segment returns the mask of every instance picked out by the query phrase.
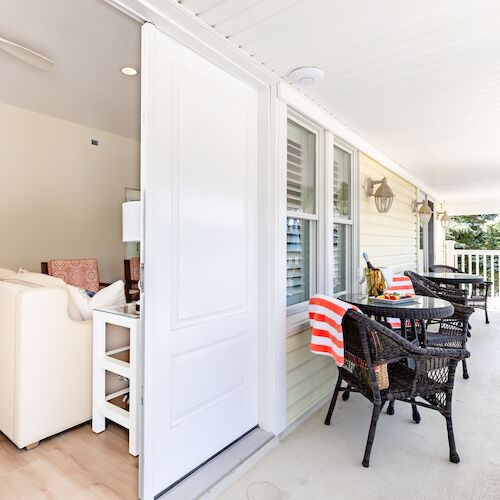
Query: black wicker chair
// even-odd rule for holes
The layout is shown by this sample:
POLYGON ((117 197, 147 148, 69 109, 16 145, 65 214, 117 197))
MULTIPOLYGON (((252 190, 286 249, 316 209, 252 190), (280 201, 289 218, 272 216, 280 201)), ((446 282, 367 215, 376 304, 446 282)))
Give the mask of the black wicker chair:
POLYGON ((439 411, 446 418, 449 446, 449 458, 451 462, 458 463, 460 459, 456 449, 452 421, 452 394, 457 363, 470 355, 467 350, 461 349, 421 347, 414 345, 393 331, 362 314, 350 309, 344 317, 343 324, 344 348, 344 365, 339 368, 339 376, 325 421, 325 425, 329 425, 339 392, 347 390, 360 393, 373 403, 372 417, 362 465, 368 467, 377 424, 382 408, 387 401, 397 400, 439 411), (380 389, 375 367, 387 365, 389 384, 386 389, 380 389), (348 387, 341 387, 342 381, 347 383, 348 387), (424 401, 416 401, 417 396, 424 401))
POLYGON ((438 272, 436 273, 443 272, 459 273, 463 272, 454 267, 446 265, 442 265, 440 264, 438 265, 433 265, 429 266, 429 271, 432 272, 438 272))
MULTIPOLYGON (((457 348, 461 348, 465 349, 466 345, 469 328, 469 319, 474 310, 473 308, 466 305, 467 298, 463 290, 453 289, 445 289, 431 281, 411 271, 406 271, 405 275, 411 279, 415 293, 419 295, 441 298, 452 303, 454 307, 454 313, 450 317, 439 320, 428 320, 424 340, 424 346, 457 348), (437 331, 434 331, 434 327, 437 327, 437 331)), ((462 361, 463 369, 463 377, 468 380, 469 376, 465 359, 462 361)))
MULTIPOLYGON (((472 284, 470 297, 468 297, 467 304, 475 308, 483 309, 485 312, 485 322, 489 324, 487 305, 489 291, 494 282, 489 281, 485 281, 482 283, 476 284, 472 284)), ((430 272, 446 272, 463 273, 460 269, 451 266, 443 265, 434 265, 429 267, 430 272)))

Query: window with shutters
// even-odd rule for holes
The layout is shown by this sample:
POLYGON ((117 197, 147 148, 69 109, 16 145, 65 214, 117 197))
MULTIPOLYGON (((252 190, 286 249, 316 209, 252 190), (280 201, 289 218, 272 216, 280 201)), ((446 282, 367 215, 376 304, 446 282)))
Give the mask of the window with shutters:
POLYGON ((287 304, 290 312, 297 309, 306 302, 315 291, 316 283, 316 234, 317 212, 316 187, 317 157, 317 134, 311 130, 293 120, 289 119, 287 137, 287 304))
POLYGON ((334 295, 348 292, 352 292, 352 268, 353 202, 352 184, 353 166, 353 151, 336 144, 334 147, 333 184, 333 278, 333 291, 334 295))

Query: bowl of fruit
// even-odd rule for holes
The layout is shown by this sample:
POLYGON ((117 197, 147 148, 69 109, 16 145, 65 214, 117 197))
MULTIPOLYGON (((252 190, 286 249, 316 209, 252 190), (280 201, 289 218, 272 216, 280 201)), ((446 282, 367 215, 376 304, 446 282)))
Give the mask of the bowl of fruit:
POLYGON ((372 301, 382 303, 396 303, 400 304, 402 303, 413 302, 417 300, 417 295, 408 293, 402 294, 395 292, 387 292, 382 295, 377 296, 372 298, 372 301))

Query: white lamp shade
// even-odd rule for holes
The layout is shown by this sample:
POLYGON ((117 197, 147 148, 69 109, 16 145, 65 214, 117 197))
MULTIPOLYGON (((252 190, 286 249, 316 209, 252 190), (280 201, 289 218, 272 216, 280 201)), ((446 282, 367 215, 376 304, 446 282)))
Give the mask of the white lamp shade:
POLYGON ((122 238, 123 242, 137 242, 141 240, 140 208, 141 201, 130 201, 122 204, 122 238))

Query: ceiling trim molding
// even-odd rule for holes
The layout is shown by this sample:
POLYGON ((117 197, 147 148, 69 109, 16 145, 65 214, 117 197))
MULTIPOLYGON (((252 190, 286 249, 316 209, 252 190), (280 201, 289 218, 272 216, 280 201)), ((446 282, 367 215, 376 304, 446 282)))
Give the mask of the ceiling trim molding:
POLYGON ((267 68, 224 37, 224 36, 174 0, 104 0, 110 4, 139 20, 151 23, 185 45, 254 87, 259 88, 278 83, 280 78, 267 68))
POLYGON ((174 0, 104 0, 108 3, 138 20, 150 22, 196 52, 255 87, 260 88, 270 85, 277 85, 280 98, 289 105, 304 114, 359 150, 398 175, 404 178, 429 195, 439 200, 443 198, 440 195, 410 172, 358 133, 342 122, 242 50, 205 22, 174 0))

